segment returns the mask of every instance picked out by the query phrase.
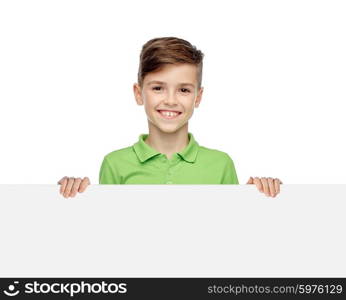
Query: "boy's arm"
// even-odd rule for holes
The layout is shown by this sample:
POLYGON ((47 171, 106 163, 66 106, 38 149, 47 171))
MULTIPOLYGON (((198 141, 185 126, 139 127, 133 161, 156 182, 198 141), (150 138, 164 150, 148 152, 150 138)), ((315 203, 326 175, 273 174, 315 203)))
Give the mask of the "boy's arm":
POLYGON ((99 175, 99 184, 120 184, 120 178, 117 171, 116 171, 115 167, 110 164, 107 158, 108 157, 104 157, 100 170, 99 175))
POLYGON ((226 154, 226 158, 224 172, 222 177, 221 184, 239 184, 237 175, 235 167, 233 161, 228 154, 226 154))

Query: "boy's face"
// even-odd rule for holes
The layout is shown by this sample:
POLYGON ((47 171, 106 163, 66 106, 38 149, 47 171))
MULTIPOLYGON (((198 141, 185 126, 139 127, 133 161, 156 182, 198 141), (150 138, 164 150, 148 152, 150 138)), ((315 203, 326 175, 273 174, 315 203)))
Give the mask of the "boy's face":
POLYGON ((148 120, 151 125, 156 127, 161 131, 167 133, 173 133, 180 129, 187 124, 193 113, 195 107, 198 107, 203 93, 203 88, 198 89, 197 72, 197 66, 190 64, 166 64, 161 70, 149 73, 144 77, 142 89, 138 84, 134 84, 134 92, 137 104, 144 105, 148 120))

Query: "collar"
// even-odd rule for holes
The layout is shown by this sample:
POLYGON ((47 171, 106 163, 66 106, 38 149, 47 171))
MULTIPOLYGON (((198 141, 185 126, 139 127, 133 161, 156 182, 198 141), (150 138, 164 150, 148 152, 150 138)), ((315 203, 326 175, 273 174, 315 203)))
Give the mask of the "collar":
MULTIPOLYGON (((138 158, 141 162, 144 162, 153 157, 162 154, 151 147, 146 143, 145 144, 145 140, 148 136, 148 134, 142 134, 140 135, 139 136, 139 140, 133 146, 133 148, 138 158)), ((191 134, 193 133, 188 133, 189 141, 188 145, 181 151, 177 153, 181 158, 188 162, 193 163, 195 162, 197 155, 199 147, 199 145, 194 138, 195 137, 191 134)))

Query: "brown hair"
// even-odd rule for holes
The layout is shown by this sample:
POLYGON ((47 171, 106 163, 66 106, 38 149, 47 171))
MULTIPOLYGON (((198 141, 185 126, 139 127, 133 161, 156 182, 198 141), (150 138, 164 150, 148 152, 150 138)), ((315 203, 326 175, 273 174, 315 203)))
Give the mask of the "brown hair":
POLYGON ((141 53, 138 74, 138 84, 142 86, 144 78, 148 73, 160 70, 164 65, 169 64, 189 63, 198 66, 198 88, 201 88, 203 60, 204 54, 194 46, 187 41, 176 37, 162 37, 160 38, 155 38, 150 40, 143 45, 141 53))

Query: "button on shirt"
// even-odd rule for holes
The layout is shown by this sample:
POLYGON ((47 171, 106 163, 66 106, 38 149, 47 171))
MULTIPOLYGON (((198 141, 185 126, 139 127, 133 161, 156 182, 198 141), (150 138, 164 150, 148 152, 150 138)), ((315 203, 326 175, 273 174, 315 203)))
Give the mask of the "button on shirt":
POLYGON ((238 180, 233 161, 227 153, 221 151, 200 146, 196 141, 191 133, 188 133, 189 141, 188 145, 181 151, 176 153, 169 159, 163 154, 150 147, 145 141, 149 134, 141 134, 138 141, 132 146, 114 151, 105 156, 102 163, 99 175, 99 183, 102 184, 238 184, 238 180))

